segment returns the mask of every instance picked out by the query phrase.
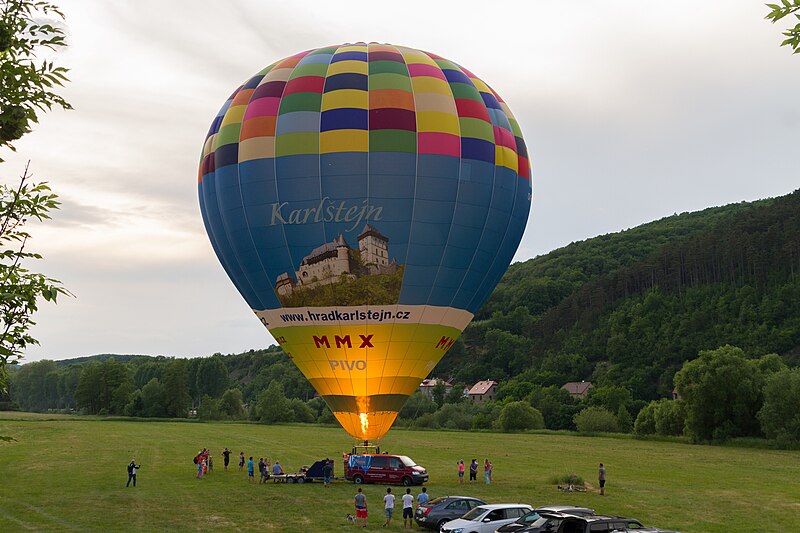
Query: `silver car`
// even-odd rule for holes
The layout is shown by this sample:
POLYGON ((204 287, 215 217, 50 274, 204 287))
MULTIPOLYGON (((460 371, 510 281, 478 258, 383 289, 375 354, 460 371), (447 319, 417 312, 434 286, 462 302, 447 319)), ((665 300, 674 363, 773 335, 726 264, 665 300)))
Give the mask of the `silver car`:
POLYGON ((492 533, 498 528, 506 524, 513 522, 531 511, 533 507, 523 504, 492 504, 478 506, 467 513, 460 518, 446 523, 440 529, 440 533, 492 533))

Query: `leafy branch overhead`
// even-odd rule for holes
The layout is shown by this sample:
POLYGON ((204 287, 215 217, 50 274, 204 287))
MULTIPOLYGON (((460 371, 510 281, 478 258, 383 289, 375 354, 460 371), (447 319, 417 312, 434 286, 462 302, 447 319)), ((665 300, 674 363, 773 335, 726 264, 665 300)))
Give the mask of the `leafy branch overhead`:
POLYGON ((783 34, 786 38, 781 44, 781 46, 790 46, 794 51, 794 53, 800 53, 800 14, 797 12, 800 11, 800 0, 781 0, 782 4, 766 4, 771 10, 765 18, 773 23, 775 23, 787 16, 792 15, 798 20, 795 26, 784 31, 783 34))
POLYGON ((71 105, 53 90, 68 80, 66 76, 68 69, 56 65, 51 61, 37 57, 43 51, 56 51, 66 45, 64 28, 58 24, 64 19, 62 12, 50 2, 23 0, 0 0, 0 81, 0 147, 14 148, 11 143, 30 131, 31 125, 38 122, 38 112, 58 107, 72 109, 71 105))
MULTIPOLYGON (((67 80, 67 68, 54 65, 50 59, 40 59, 41 52, 54 52, 66 46, 62 12, 50 2, 34 0, 0 0, 0 146, 14 150, 12 143, 30 131, 31 125, 38 122, 38 113, 58 107, 71 110, 70 103, 53 91, 67 80)), ((58 281, 28 269, 28 262, 43 258, 27 247, 31 236, 26 229, 27 222, 49 220, 51 211, 58 208, 59 202, 46 183, 32 183, 27 165, 18 182, 12 185, 0 182, 0 321, 0 392, 6 391, 8 364, 17 364, 27 346, 38 343, 29 333, 40 297, 46 301, 55 301, 59 294, 69 294, 58 281)))

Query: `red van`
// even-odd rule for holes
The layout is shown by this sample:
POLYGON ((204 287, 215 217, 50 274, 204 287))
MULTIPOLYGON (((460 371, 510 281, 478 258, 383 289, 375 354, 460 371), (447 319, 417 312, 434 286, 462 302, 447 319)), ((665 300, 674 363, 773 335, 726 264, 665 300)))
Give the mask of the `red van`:
POLYGON ((406 456, 385 454, 352 454, 345 456, 344 465, 345 478, 358 484, 365 483, 400 484, 405 486, 420 485, 428 481, 429 476, 426 469, 416 464, 413 460, 406 456))

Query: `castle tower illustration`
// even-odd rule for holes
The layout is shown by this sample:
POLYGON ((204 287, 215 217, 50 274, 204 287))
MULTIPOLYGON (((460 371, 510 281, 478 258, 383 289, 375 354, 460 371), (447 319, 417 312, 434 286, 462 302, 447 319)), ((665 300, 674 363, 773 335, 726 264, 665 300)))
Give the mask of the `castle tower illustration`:
POLYGON ((358 238, 359 247, 363 264, 388 265, 388 238, 383 235, 375 228, 367 223, 358 238))

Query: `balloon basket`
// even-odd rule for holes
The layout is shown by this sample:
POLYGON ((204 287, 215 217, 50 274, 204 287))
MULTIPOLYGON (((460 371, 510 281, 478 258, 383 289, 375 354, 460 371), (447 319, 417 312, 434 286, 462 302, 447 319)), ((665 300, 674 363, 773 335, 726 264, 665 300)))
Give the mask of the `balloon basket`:
POLYGON ((352 455, 373 455, 381 453, 380 446, 377 442, 373 441, 364 440, 359 443, 354 444, 352 451, 352 455))

